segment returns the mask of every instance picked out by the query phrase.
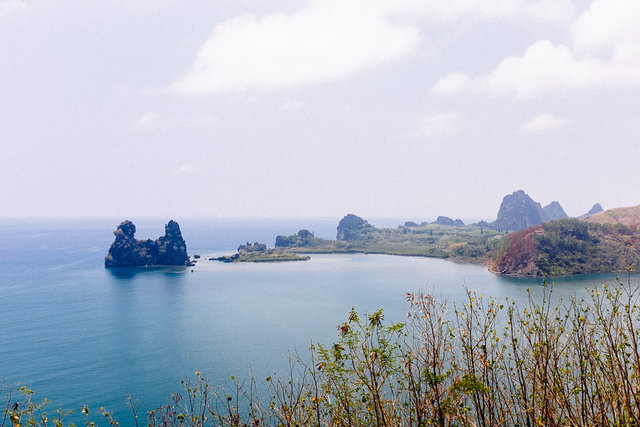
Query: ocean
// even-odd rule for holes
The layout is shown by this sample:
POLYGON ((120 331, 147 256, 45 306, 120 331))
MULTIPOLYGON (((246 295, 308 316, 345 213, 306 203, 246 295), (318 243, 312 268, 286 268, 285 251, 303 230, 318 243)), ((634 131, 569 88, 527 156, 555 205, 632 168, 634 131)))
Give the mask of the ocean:
MULTIPOLYGON (((205 257, 234 252, 240 243, 259 241, 273 246, 276 234, 292 234, 305 227, 320 237, 334 238, 338 218, 308 219, 230 220, 178 219, 190 254, 203 256, 193 268, 104 269, 103 262, 119 220, 5 220, 0 229, 0 376, 6 383, 27 385, 35 391, 34 400, 49 398, 52 408, 59 406, 79 412, 82 405, 107 408, 127 426, 126 395, 138 400, 143 412, 167 403, 171 393, 180 391, 180 379, 193 378, 199 370, 214 384, 227 381, 231 375, 246 377, 250 371, 259 378, 272 373, 286 375, 289 354, 296 353, 306 357, 311 341, 330 345, 337 335, 336 329, 352 307, 363 314, 383 307, 386 321, 402 321, 406 308, 406 292, 427 291, 452 304, 464 300, 466 288, 499 298, 525 299, 527 287, 539 293, 540 279, 504 278, 488 272, 484 266, 468 265, 437 259, 360 254, 312 255, 311 261, 261 264, 229 264, 207 261, 205 257)), ((614 274, 555 279, 554 294, 566 297, 585 292, 586 288, 616 279, 614 274)), ((136 238, 156 238, 165 232, 163 220, 131 218, 138 228, 136 238)))

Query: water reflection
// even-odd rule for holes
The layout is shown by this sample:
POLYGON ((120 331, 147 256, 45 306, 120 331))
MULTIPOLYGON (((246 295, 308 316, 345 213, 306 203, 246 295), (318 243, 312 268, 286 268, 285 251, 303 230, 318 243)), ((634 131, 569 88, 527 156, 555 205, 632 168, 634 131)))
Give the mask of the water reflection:
POLYGON ((189 268, 184 266, 163 266, 161 267, 128 267, 108 268, 107 270, 114 279, 121 280, 129 280, 140 275, 150 275, 161 274, 167 277, 173 277, 178 278, 185 275, 189 271, 189 268))

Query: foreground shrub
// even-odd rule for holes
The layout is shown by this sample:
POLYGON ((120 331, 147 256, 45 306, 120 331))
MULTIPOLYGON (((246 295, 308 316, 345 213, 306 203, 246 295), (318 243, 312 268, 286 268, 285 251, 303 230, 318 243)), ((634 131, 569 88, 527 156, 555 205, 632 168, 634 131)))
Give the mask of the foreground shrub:
MULTIPOLYGON (((451 305, 424 293, 407 294, 408 309, 405 323, 385 323, 382 310, 362 316, 352 310, 346 321, 338 326, 336 342, 331 345, 312 344, 310 361, 293 355, 287 374, 263 379, 231 377, 231 381, 221 385, 212 384, 199 372, 191 379, 182 381, 182 391, 173 395, 166 406, 142 414, 129 398, 132 418, 121 422, 130 425, 166 426, 243 425, 395 425, 482 426, 505 425, 640 425, 640 373, 639 288, 629 281, 592 289, 588 298, 555 302, 552 290, 545 285, 540 299, 529 296, 524 304, 497 300, 468 291, 466 302, 451 305)), ((6 398, 0 427, 15 425, 64 425, 66 412, 58 409, 51 418, 45 412, 46 403, 31 403, 31 390, 3 385, 2 392, 6 398)), ((81 410, 86 423, 118 424, 107 411, 101 410, 95 416, 85 406, 81 410)))

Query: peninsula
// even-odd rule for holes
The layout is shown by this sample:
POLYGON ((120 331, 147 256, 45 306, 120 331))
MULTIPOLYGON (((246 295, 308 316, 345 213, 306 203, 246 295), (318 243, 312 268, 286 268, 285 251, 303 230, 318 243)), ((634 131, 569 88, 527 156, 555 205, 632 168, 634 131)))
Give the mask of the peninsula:
POLYGON ((569 218, 559 203, 554 201, 545 206, 532 200, 524 191, 520 190, 504 197, 495 222, 482 221, 466 226, 462 221, 440 216, 434 223, 406 222, 396 228, 376 228, 362 218, 352 214, 347 215, 339 222, 335 241, 318 238, 306 229, 289 236, 277 236, 275 246, 287 253, 363 253, 434 257, 469 263, 486 264, 492 272, 507 275, 541 277, 599 273, 624 272, 630 268, 640 270, 640 206, 604 211, 598 203, 586 214, 576 218, 569 218))
POLYGON ((418 224, 414 223, 406 223, 395 228, 377 228, 362 218, 353 214, 348 214, 338 223, 336 240, 328 240, 316 237, 307 230, 301 230, 296 234, 288 236, 277 236, 275 246, 287 252, 300 253, 361 253, 444 258, 471 263, 483 263, 487 253, 494 249, 505 233, 477 224, 465 226, 451 220, 452 225, 440 225, 443 221, 441 216, 439 222, 418 224))
POLYGON ((273 262, 296 261, 305 261, 311 258, 308 256, 302 256, 292 252, 286 252, 280 249, 268 248, 266 244, 257 242, 253 243, 248 242, 239 246, 235 254, 228 256, 210 258, 209 261, 219 261, 227 263, 248 262, 273 262))
POLYGON ((268 262, 308 260, 308 254, 331 253, 359 253, 442 258, 467 263, 484 264, 495 274, 541 277, 597 273, 624 272, 629 268, 640 269, 640 206, 604 211, 597 202, 587 214, 570 219, 558 201, 553 201, 544 207, 521 190, 504 197, 497 214, 496 220, 490 223, 485 221, 467 225, 461 220, 439 215, 434 222, 407 222, 394 228, 379 228, 360 217, 350 213, 343 217, 337 225, 335 241, 316 237, 313 232, 303 229, 292 235, 277 235, 274 249, 263 243, 247 243, 239 246, 236 254, 210 259, 225 262, 268 262))

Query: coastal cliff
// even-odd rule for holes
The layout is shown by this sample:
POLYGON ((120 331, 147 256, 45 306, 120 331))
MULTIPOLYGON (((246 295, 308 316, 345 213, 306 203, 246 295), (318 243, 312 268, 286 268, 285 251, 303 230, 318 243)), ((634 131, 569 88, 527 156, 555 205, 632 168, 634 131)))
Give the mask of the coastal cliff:
POLYGON ((105 258, 105 267, 159 266, 169 265, 174 266, 187 266, 192 265, 187 252, 186 244, 182 236, 178 223, 172 220, 165 226, 165 234, 155 240, 139 240, 135 238, 136 227, 131 221, 125 220, 120 223, 114 232, 115 238, 105 258))

